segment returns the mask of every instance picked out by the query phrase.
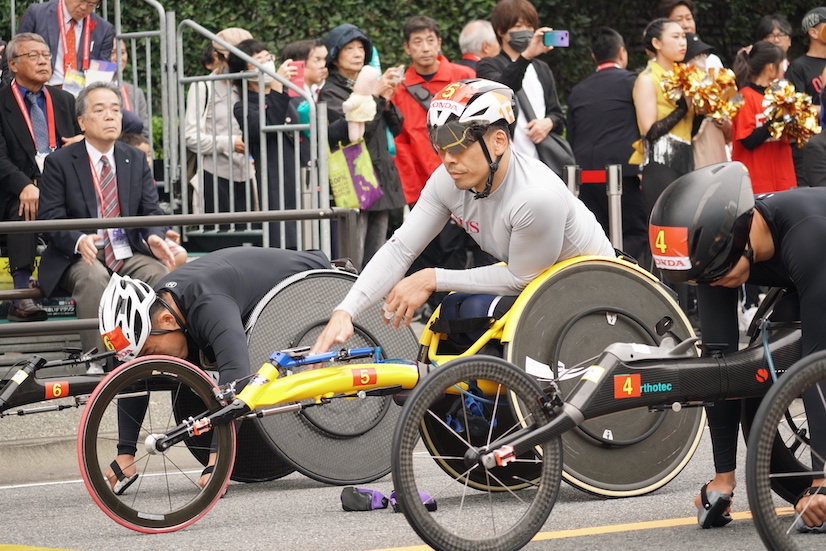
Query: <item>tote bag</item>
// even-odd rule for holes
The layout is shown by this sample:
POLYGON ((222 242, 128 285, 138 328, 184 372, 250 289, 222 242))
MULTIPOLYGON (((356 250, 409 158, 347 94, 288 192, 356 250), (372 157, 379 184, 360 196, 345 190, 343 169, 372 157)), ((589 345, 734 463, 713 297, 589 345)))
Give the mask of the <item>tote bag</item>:
POLYGON ((328 170, 330 186, 337 207, 366 209, 373 205, 383 194, 376 175, 369 152, 363 139, 347 145, 340 147, 328 155, 328 170))

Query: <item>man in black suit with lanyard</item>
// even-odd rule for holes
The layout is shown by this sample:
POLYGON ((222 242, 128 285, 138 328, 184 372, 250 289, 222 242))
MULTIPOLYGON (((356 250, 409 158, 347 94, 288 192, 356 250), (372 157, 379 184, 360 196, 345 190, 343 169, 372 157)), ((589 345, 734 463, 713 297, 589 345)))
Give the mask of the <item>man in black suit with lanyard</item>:
MULTIPOLYGON (((96 82, 84 88, 77 97, 76 106, 79 124, 85 135, 85 140, 60 149, 46 159, 40 189, 42 196, 39 219, 112 218, 122 216, 158 215, 164 214, 158 203, 157 189, 143 151, 118 141, 122 127, 122 102, 119 88, 111 83, 96 82)), ((40 283, 45 296, 51 296, 58 287, 68 291, 76 301, 77 318, 96 318, 101 296, 113 272, 134 277, 153 285, 174 265, 174 258, 164 240, 165 233, 162 227, 50 232, 48 245, 43 253, 40 269, 40 283)), ((98 331, 83 331, 80 336, 83 349, 105 349, 98 331)))
POLYGON ((607 233, 609 228, 608 211, 604 170, 607 165, 622 164, 622 226, 624 251, 638 259, 647 253, 647 212, 640 188, 639 167, 628 163, 633 144, 639 137, 632 94, 636 76, 633 72, 626 70, 628 56, 622 36, 612 29, 604 27, 596 31, 591 39, 592 57, 597 65, 596 71, 574 86, 568 97, 568 138, 578 164, 582 170, 582 186, 579 197, 594 214, 607 233))
MULTIPOLYGON (((40 194, 38 186, 45 157, 65 144, 81 139, 80 129, 74 115, 75 101, 72 95, 57 88, 45 85, 52 73, 50 63, 51 51, 41 36, 32 33, 18 34, 7 46, 7 60, 14 79, 10 85, 0 90, 0 216, 6 221, 34 220, 37 216, 40 194)), ((6 237, 10 267, 15 289, 28 287, 32 272, 36 248, 36 234, 15 234, 6 237)), ((30 299, 14 301, 10 304, 8 318, 13 321, 41 321, 47 318, 46 312, 30 299)))
POLYGON ((53 74, 49 84, 62 86, 67 68, 83 71, 88 70, 91 59, 109 61, 114 42, 114 29, 112 25, 93 11, 100 5, 101 0, 53 0, 48 2, 31 4, 27 9, 18 28, 18 33, 32 32, 39 34, 45 39, 53 54, 52 62, 53 74))

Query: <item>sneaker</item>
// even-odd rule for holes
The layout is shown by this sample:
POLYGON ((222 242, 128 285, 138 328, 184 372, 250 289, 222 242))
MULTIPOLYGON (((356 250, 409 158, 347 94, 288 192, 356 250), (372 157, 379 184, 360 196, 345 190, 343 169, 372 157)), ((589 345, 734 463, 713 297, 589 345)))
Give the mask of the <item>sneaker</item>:
POLYGON ((10 321, 26 322, 27 321, 45 321, 48 317, 47 312, 39 306, 31 299, 21 299, 19 300, 10 302, 7 318, 10 321))
POLYGON ((805 524, 805 523, 799 515, 795 522, 794 527, 797 532, 802 533, 826 533, 826 523, 820 525, 816 527, 811 527, 805 524))
POLYGON ((105 371, 103 365, 99 362, 90 362, 86 372, 87 375, 102 375, 105 371))

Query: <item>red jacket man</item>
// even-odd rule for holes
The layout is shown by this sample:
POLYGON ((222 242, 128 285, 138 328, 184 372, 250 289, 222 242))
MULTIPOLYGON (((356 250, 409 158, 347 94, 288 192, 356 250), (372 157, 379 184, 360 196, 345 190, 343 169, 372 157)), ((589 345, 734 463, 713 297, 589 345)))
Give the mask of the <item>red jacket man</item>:
POLYGON ((467 67, 451 63, 439 53, 441 46, 441 37, 438 25, 433 19, 425 16, 415 16, 408 20, 403 29, 405 51, 411 58, 411 65, 405 73, 402 85, 397 88, 393 101, 404 117, 402 133, 395 138, 397 150, 396 163, 401 179, 407 204, 411 204, 417 201, 420 193, 430 175, 440 164, 439 156, 432 150, 426 131, 427 110, 432 95, 454 81, 475 76, 474 71, 467 67))

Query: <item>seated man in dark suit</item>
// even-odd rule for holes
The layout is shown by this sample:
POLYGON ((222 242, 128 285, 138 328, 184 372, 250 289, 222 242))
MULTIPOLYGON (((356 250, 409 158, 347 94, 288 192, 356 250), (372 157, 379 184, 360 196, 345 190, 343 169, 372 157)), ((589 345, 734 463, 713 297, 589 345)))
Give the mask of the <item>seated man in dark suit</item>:
MULTIPOLYGON (((37 216, 40 195, 38 187, 44 158, 55 149, 82 138, 75 114, 75 101, 72 95, 57 88, 45 85, 51 76, 50 49, 41 36, 31 33, 24 33, 16 36, 8 45, 9 67, 14 79, 10 85, 0 90, 0 219, 10 221, 34 220, 37 216)), ((15 289, 28 288, 36 254, 36 234, 13 233, 6 237, 10 270, 15 289)), ((13 300, 9 308, 8 319, 12 321, 41 321, 46 319, 47 313, 31 299, 13 300)))
POLYGON ((45 39, 53 54, 52 60, 53 74, 48 84, 62 85, 68 68, 84 71, 88 69, 90 60, 98 60, 109 61, 114 42, 114 29, 112 25, 93 11, 101 4, 100 0, 52 0, 47 2, 30 4, 25 13, 18 29, 18 33, 31 32, 39 34, 45 39))
MULTIPOLYGON (((157 190, 143 152, 119 141, 122 121, 122 102, 119 89, 114 84, 97 82, 82 90, 76 101, 78 121, 86 139, 61 149, 46 159, 41 185, 40 220, 150 215, 164 214, 158 203, 157 190)), ((43 253, 39 274, 41 287, 46 296, 51 296, 57 288, 66 289, 75 299, 78 318, 97 318, 100 299, 112 272, 132 276, 154 285, 174 264, 174 258, 164 240, 164 227, 90 231, 58 231, 49 233, 49 244, 43 253)), ((82 331, 81 340, 83 348, 105 350, 98 331, 82 331)))

